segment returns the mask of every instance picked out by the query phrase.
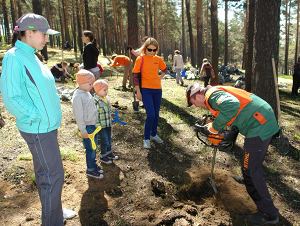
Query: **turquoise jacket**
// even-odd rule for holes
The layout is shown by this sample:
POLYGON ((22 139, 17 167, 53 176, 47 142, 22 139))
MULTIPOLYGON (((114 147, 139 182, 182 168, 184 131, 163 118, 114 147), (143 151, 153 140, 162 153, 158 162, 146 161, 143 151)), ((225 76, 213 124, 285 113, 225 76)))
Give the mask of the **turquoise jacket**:
POLYGON ((30 133, 46 133, 55 130, 60 126, 62 115, 60 103, 60 99, 57 92, 53 76, 48 68, 35 56, 36 49, 35 49, 23 42, 18 40, 13 48, 7 51, 2 63, 2 72, 0 80, 1 93, 5 107, 11 114, 15 116, 18 129, 23 132, 30 133))
MULTIPOLYGON (((239 113, 238 115, 231 125, 232 126, 236 125, 239 129, 239 132, 247 138, 250 138, 258 136, 263 140, 265 140, 270 137, 277 133, 279 129, 275 115, 271 107, 267 102, 252 93, 249 97, 253 100, 245 106, 239 113), (253 116, 257 113, 261 114, 267 121, 262 124, 253 116)), ((213 129, 220 131, 238 112, 240 106, 240 102, 236 97, 229 93, 225 91, 215 91, 210 95, 208 102, 213 109, 220 112, 217 117, 212 124, 213 129)))

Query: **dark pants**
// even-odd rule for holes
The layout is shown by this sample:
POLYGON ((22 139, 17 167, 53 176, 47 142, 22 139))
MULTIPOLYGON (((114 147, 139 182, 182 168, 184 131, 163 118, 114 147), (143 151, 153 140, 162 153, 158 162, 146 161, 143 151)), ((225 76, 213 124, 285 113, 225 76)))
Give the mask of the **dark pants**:
POLYGON ((274 206, 273 201, 268 191, 267 186, 263 177, 262 166, 271 138, 265 139, 267 140, 262 141, 260 137, 256 137, 252 138, 245 138, 244 149, 242 167, 242 171, 246 188, 248 193, 255 203, 258 209, 264 213, 274 215, 278 215, 278 209, 274 206))
POLYGON ((150 139, 150 135, 152 136, 156 136, 157 134, 157 130, 159 118, 159 113, 161 104, 162 96, 162 89, 154 89, 142 88, 142 95, 144 107, 146 111, 147 116, 144 129, 144 137, 145 141, 150 139))
POLYGON ((208 77, 203 77, 204 83, 204 87, 206 87, 209 83, 209 79, 210 81, 211 76, 206 76, 208 77))
POLYGON ((42 207, 42 226, 58 226, 63 225, 63 216, 61 200, 61 196, 62 188, 64 177, 64 171, 63 167, 58 143, 57 138, 57 130, 46 133, 35 134, 20 132, 22 136, 27 143, 33 157, 34 170, 36 179, 37 186, 42 207))
POLYGON ((292 95, 298 95, 299 84, 300 80, 299 82, 300 78, 300 75, 296 73, 294 73, 293 76, 293 82, 292 91, 292 95))

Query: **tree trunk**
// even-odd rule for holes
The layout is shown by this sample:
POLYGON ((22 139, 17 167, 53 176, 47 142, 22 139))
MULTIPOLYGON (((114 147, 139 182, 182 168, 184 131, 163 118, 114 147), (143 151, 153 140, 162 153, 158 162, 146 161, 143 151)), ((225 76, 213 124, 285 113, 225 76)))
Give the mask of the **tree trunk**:
POLYGON ((285 16, 286 14, 285 29, 285 51, 284 68, 284 74, 288 75, 289 74, 288 65, 288 61, 289 45, 289 35, 290 19, 290 6, 287 5, 291 5, 289 0, 285 0, 286 7, 286 11, 285 16))
POLYGON ((271 57, 273 55, 275 59, 275 64, 277 69, 278 60, 279 42, 280 20, 280 7, 281 1, 279 0, 268 1, 262 0, 255 0, 255 19, 254 28, 253 59, 253 77, 251 86, 254 93, 269 103, 272 107, 277 116, 277 105, 275 95, 275 88, 273 76, 273 70, 272 66, 271 57))
POLYGON ((107 50, 106 54, 109 55, 110 55, 110 50, 109 46, 110 44, 109 40, 108 23, 107 15, 106 6, 106 2, 107 1, 103 0, 103 9, 104 13, 103 11, 104 15, 103 13, 104 17, 105 29, 106 47, 106 51, 107 50))
POLYGON ((225 35, 224 39, 225 38, 224 43, 225 47, 224 45, 224 65, 227 66, 228 60, 228 0, 225 0, 225 35))
POLYGON ((21 2, 20 0, 17 0, 18 14, 18 18, 19 18, 23 15, 22 11, 22 7, 21 2))
POLYGON ((6 44, 11 44, 11 39, 10 30, 9 26, 8 13, 6 5, 6 0, 2 0, 3 15, 4 19, 5 33, 5 40, 6 44))
POLYGON ((246 91, 251 92, 252 90, 251 86, 252 76, 252 70, 253 50, 253 44, 254 32, 255 12, 255 0, 247 0, 247 7, 246 26, 245 41, 246 45, 245 64, 245 89, 246 91))
POLYGON ((78 40, 78 44, 79 50, 82 55, 83 52, 83 44, 81 39, 82 33, 81 18, 82 15, 80 13, 80 8, 79 8, 80 6, 78 0, 75 0, 76 7, 77 21, 77 30, 78 30, 77 34, 78 40))
POLYGON ((145 36, 149 34, 148 23, 148 13, 147 0, 144 0, 144 14, 145 28, 145 34, 144 34, 145 36))
POLYGON ((120 0, 118 0, 117 10, 118 14, 119 21, 120 31, 121 47, 122 53, 124 54, 125 47, 124 44, 124 37, 123 22, 122 9, 120 0))
POLYGON ((68 9, 68 0, 65 0, 64 3, 65 3, 64 6, 64 17, 65 33, 65 41, 71 42, 70 37, 69 28, 69 24, 68 9))
POLYGON ((182 38, 181 42, 182 50, 182 57, 184 62, 186 62, 186 52, 185 37, 185 28, 184 21, 185 23, 184 16, 184 0, 181 1, 182 13, 181 11, 182 15, 181 14, 182 18, 182 38))
POLYGON ((15 7, 14 0, 10 0, 11 8, 11 14, 13 26, 13 29, 16 25, 16 16, 15 7))
POLYGON ((128 45, 135 49, 138 47, 138 29, 137 4, 137 0, 128 0, 127 5, 127 16, 128 22, 127 20, 128 28, 128 45))
POLYGON ((107 51, 106 53, 105 38, 105 30, 104 15, 104 11, 103 2, 104 1, 100 0, 100 4, 101 18, 101 44, 103 52, 103 56, 106 56, 107 51))
POLYGON ((32 0, 32 5, 33 13, 37 14, 42 15, 42 9, 41 0, 32 0))
POLYGON ((149 7, 149 15, 150 27, 150 31, 151 37, 154 37, 154 30, 153 25, 152 10, 152 5, 151 0, 149 0, 149 5, 148 3, 149 7))
POLYGON ((64 28, 63 13, 61 7, 62 3, 61 5, 61 0, 58 0, 58 9, 59 17, 61 28, 61 41, 62 39, 61 45, 62 43, 62 47, 63 49, 63 45, 65 42, 64 28))
POLYGON ((218 40, 218 25, 217 6, 217 0, 211 0, 211 27, 212 45, 212 57, 211 61, 213 69, 215 74, 215 78, 211 78, 211 85, 218 85, 218 59, 219 55, 218 40))
MULTIPOLYGON (((114 50, 116 49, 118 45, 118 42, 119 38, 118 40, 117 27, 117 18, 116 7, 116 3, 115 1, 117 0, 112 0, 113 14, 113 19, 114 23, 113 25, 114 29, 113 32, 114 36, 113 34, 114 39, 113 46, 113 52, 115 52, 114 50)), ((119 53, 121 52, 117 51, 118 54, 121 54, 119 53)))
POLYGON ((186 0, 186 8, 188 24, 189 33, 190 43, 190 50, 191 54, 190 52, 191 63, 193 67, 195 67, 195 63, 194 50, 194 43, 192 29, 191 19, 190 12, 190 0, 186 0))
POLYGON ((296 36, 295 45, 296 43, 295 49, 295 53, 294 62, 297 62, 298 58, 298 54, 299 40, 298 35, 299 37, 299 9, 300 1, 298 0, 297 3, 297 16, 296 31, 296 36))
MULTIPOLYGON (((76 6, 74 0, 72 0, 72 15, 73 13, 72 18, 73 16, 72 23, 73 21, 72 25, 73 27, 72 31, 73 37, 74 41, 73 39, 73 44, 74 52, 77 52, 77 41, 76 34, 77 36, 76 17, 76 9, 75 11, 77 4, 76 6)), ((77 13, 77 17, 79 16, 77 13)))
POLYGON ((197 55, 197 68, 201 68, 202 62, 204 57, 203 50, 203 7, 202 0, 197 0, 197 55))
POLYGON ((88 0, 84 0, 84 7, 85 11, 86 25, 87 30, 90 30, 91 29, 90 25, 89 12, 88 0))
POLYGON ((158 15, 157 8, 158 8, 157 4, 157 0, 154 0, 154 30, 155 28, 154 32, 154 36, 158 42, 159 43, 158 27, 158 15))

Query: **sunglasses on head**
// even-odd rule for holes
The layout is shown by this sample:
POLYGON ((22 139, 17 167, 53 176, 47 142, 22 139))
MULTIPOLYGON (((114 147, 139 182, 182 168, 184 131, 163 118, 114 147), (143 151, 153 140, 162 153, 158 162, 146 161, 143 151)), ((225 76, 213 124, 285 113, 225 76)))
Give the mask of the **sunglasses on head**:
POLYGON ((155 52, 158 50, 156 49, 147 48, 147 51, 152 52, 152 51, 155 52))

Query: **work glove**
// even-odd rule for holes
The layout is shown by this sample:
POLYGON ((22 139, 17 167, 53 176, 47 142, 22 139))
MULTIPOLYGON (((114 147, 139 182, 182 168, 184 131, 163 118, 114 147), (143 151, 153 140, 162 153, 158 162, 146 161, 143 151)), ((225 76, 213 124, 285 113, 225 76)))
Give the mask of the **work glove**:
POLYGON ((132 48, 131 46, 127 46, 127 50, 130 50, 131 52, 132 48))
POLYGON ((219 134, 214 132, 213 132, 208 129, 212 127, 212 123, 208 123, 204 125, 204 133, 207 134, 219 134))

